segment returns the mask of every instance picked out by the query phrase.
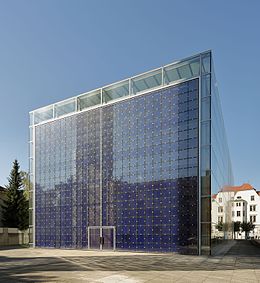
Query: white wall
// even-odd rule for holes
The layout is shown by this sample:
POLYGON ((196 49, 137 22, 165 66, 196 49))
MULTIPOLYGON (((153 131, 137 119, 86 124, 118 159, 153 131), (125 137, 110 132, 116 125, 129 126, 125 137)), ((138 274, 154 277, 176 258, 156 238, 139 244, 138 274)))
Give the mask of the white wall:
MULTIPOLYGON (((250 222, 250 216, 256 216, 256 221, 252 223, 256 226, 255 227, 254 231, 250 232, 248 236, 260 239, 260 197, 253 188, 252 190, 243 190, 236 192, 219 192, 216 197, 216 199, 212 201, 212 222, 213 224, 212 233, 217 236, 218 232, 214 227, 214 223, 220 223, 222 218, 224 223, 228 223, 230 218, 227 215, 230 208, 227 208, 227 202, 225 202, 226 199, 230 199, 230 195, 231 197, 231 221, 236 222, 236 221, 245 222, 250 222), (250 211, 250 206, 252 206, 255 205, 256 211, 250 211), (254 200, 251 200, 251 196, 254 197, 254 200), (240 212, 240 216, 236 213, 239 211, 240 212), (221 207, 223 207, 223 212, 221 212, 221 207), (229 197, 224 196, 228 194, 229 197)), ((236 232, 236 238, 241 239, 245 239, 245 233, 240 232, 240 233, 236 232)))

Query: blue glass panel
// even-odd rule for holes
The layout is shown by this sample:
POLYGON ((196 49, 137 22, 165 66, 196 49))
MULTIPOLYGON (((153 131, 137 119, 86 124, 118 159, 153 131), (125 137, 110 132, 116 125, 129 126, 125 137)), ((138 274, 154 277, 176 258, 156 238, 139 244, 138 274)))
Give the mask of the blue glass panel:
POLYGON ((36 141, 35 145, 36 167, 35 173, 36 183, 36 246, 49 247, 80 248, 87 247, 88 240, 87 227, 100 225, 100 213, 101 206, 100 183, 102 183, 102 225, 116 227, 116 246, 120 249, 158 251, 173 251, 197 254, 198 157, 198 79, 159 90, 128 100, 109 105, 41 125, 36 126, 36 141), (188 216, 187 209, 191 212, 188 216))

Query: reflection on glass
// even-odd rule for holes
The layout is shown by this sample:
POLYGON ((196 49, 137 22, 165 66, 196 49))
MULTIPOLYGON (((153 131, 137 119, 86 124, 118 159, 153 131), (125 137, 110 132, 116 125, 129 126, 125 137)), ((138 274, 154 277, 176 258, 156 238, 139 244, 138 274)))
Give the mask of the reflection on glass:
POLYGON ((33 160, 31 157, 29 160, 29 171, 32 172, 33 168, 33 160))
MULTIPOLYGON (((120 249, 154 251, 173 251, 184 253, 197 254, 198 248, 198 120, 199 113, 198 108, 199 83, 197 79, 176 86, 172 86, 162 90, 156 90, 143 96, 136 96, 135 99, 121 101, 115 104, 109 104, 101 110, 97 108, 60 119, 53 122, 36 126, 36 211, 36 247, 88 247, 88 226, 100 226, 100 213, 102 208, 102 225, 115 227, 116 235, 116 247, 120 249), (102 200, 100 194, 100 182, 102 182, 102 200), (187 217, 187 210, 193 211, 187 217), (175 101, 181 107, 176 107, 175 101)), ((100 239, 97 235, 90 239, 90 246, 95 240, 98 247, 100 239)), ((104 232, 104 239, 108 235, 104 232)), ((110 243, 107 247, 112 248, 110 243)))
POLYGON ((29 114, 29 125, 33 125, 34 121, 33 123, 33 112, 32 112, 30 113, 29 114))
POLYGON ((226 240, 232 239, 233 235, 233 228, 231 208, 232 206, 232 193, 227 190, 226 188, 233 185, 233 177, 232 168, 224 125, 219 97, 212 59, 210 59, 207 55, 202 59, 203 65, 203 71, 206 73, 211 71, 211 126, 211 224, 211 244, 212 254, 216 253, 220 247, 222 247, 226 240))
POLYGON ((201 174, 201 195, 204 196, 209 196, 211 193, 211 175, 210 170, 206 170, 208 171, 202 171, 201 174))
POLYGON ((101 104, 101 90, 97 90, 97 91, 90 92, 84 95, 78 97, 78 110, 82 110, 91 107, 101 104))
POLYGON ((55 117, 59 117, 76 111, 76 102, 75 98, 71 98, 73 99, 67 100, 67 101, 56 104, 54 108, 55 113, 54 115, 55 117))
POLYGON ((161 69, 157 71, 153 71, 140 76, 136 77, 132 79, 132 88, 133 94, 137 94, 136 93, 162 85, 162 71, 161 69))
POLYGON ((205 54, 203 54, 202 57, 202 74, 209 73, 210 73, 211 69, 211 54, 209 53, 205 54))
POLYGON ((29 141, 33 141, 33 127, 29 127, 29 141))
POLYGON ((33 155, 33 143, 31 142, 29 142, 29 157, 31 157, 32 159, 33 155))
POLYGON ((53 115, 53 105, 34 111, 34 124, 37 124, 44 121, 49 120, 54 118, 53 115))
POLYGON ((203 121, 210 120, 211 116, 210 111, 210 97, 205 97, 207 98, 202 98, 201 103, 201 120, 203 121))
POLYGON ((200 68, 200 58, 199 56, 195 58, 190 60, 189 60, 176 64, 171 65, 164 68, 165 83, 168 84, 176 81, 189 79, 193 77, 199 76, 200 68))
MULTIPOLYGON (((36 159, 35 164, 37 218, 36 225, 36 242, 38 246, 63 247, 87 247, 87 226, 100 226, 101 216, 103 225, 116 227, 116 244, 118 248, 138 250, 163 251, 174 251, 188 253, 197 253, 199 240, 202 247, 202 252, 209 253, 211 233, 213 247, 225 239, 229 239, 232 225, 230 215, 230 194, 223 189, 234 182, 216 82, 210 52, 183 61, 156 70, 79 96, 74 100, 69 100, 34 112, 34 120, 35 124, 78 111, 106 103, 105 107, 85 111, 35 127, 36 133, 35 140, 36 159), (150 89, 149 93, 126 100, 118 100, 150 89), (201 224, 201 240, 198 234, 198 223, 201 224), (201 220, 197 214, 202 204, 201 220), (195 213, 187 216, 187 208, 195 213), (210 204, 212 211, 212 219, 209 219, 210 204), (102 183, 102 201, 100 194, 100 183, 102 183), (156 89, 164 84, 164 89, 156 89), (118 103, 108 103, 116 99, 118 103), (201 91, 199 100, 199 81, 201 91), (178 82, 176 86, 169 85, 178 82), (198 196, 203 196, 199 202, 198 196), (224 211, 226 216, 220 215, 224 211), (193 78, 201 76, 198 80, 193 78), (201 185, 199 189, 198 179, 201 185)), ((30 113, 30 123, 33 123, 33 114, 30 113)), ((30 129, 30 141, 33 135, 30 129)), ((29 155, 33 155, 31 146, 29 155)))
POLYGON ((103 99, 103 103, 106 103, 113 100, 117 99, 121 97, 128 96, 129 94, 129 80, 126 80, 126 81, 118 83, 103 89, 102 93, 103 99))
POLYGON ((201 146, 210 145, 211 132, 210 129, 210 121, 205 121, 201 123, 201 146))
POLYGON ((211 76, 212 75, 208 74, 204 76, 203 75, 201 79, 202 83, 201 92, 201 97, 205 97, 210 95, 211 93, 211 87, 210 83, 211 81, 211 76))

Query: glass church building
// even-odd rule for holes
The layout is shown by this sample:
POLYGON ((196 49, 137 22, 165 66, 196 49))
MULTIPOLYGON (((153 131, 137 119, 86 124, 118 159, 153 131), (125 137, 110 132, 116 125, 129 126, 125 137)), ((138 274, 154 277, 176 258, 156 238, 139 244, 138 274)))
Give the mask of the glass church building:
POLYGON ((217 87, 215 78, 211 50, 197 55, 77 96, 30 112, 30 135, 29 142, 30 178, 32 185, 30 196, 30 242, 34 247, 94 249, 107 249, 143 251, 176 252, 186 254, 211 254, 218 241, 210 235, 213 223, 211 217, 211 197, 226 185, 233 185, 233 176, 217 87))

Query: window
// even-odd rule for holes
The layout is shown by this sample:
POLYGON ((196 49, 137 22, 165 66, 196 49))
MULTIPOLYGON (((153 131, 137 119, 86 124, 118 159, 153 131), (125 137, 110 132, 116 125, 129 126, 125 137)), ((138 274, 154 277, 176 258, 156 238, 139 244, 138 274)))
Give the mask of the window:
POLYGON ((256 211, 256 205, 250 205, 250 211, 256 211))
POLYGON ((232 211, 232 217, 234 217, 234 211, 232 211))
POLYGON ((219 208, 218 206, 218 211, 219 213, 223 213, 223 207, 221 205, 219 208))
POLYGON ((241 204, 242 203, 238 202, 236 204, 237 208, 239 206, 241 206, 241 204))
POLYGON ((222 198, 219 198, 219 202, 222 203, 222 198))
POLYGON ((252 223, 256 222, 256 216, 255 215, 251 215, 250 218, 250 222, 252 222, 252 223))
POLYGON ((240 217, 241 216, 241 212, 239 211, 237 211, 237 217, 240 217))
POLYGON ((223 223, 223 217, 218 217, 218 221, 219 223, 223 223))
POLYGON ((251 201, 254 201, 255 200, 253 195, 252 197, 251 195, 251 201))
POLYGON ((241 196, 238 196, 237 199, 241 199, 241 196))

